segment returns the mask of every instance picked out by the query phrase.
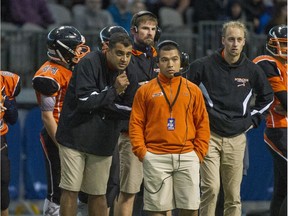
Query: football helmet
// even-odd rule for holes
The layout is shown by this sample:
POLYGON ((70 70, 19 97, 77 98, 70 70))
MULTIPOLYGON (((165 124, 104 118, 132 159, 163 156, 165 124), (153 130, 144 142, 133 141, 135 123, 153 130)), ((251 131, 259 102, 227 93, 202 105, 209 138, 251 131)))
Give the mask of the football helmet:
POLYGON ((267 37, 266 48, 272 55, 281 57, 285 59, 287 59, 287 25, 277 25, 270 29, 267 37))
POLYGON ((86 45, 84 45, 85 41, 84 37, 75 27, 71 26, 62 26, 53 29, 48 33, 47 40, 47 46, 48 50, 47 54, 50 59, 68 64, 74 64, 78 63, 80 59, 90 51, 90 48, 86 45))
POLYGON ((105 44, 103 43, 107 44, 109 42, 111 35, 117 32, 124 33, 128 35, 129 36, 128 32, 122 27, 120 26, 110 26, 103 28, 100 32, 98 38, 97 43, 98 41, 97 46, 98 50, 102 50, 102 46, 105 44))

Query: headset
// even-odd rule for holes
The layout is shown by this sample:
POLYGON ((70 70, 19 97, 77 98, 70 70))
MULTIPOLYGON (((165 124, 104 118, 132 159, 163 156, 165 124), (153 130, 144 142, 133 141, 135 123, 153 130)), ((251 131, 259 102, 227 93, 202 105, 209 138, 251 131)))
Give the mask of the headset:
MULTIPOLYGON (((187 53, 183 52, 181 52, 180 61, 181 59, 181 66, 179 66, 183 69, 180 71, 175 73, 174 76, 175 77, 180 76, 188 72, 189 68, 189 55, 187 53)), ((161 48, 167 45, 171 45, 176 47, 179 51, 180 49, 180 48, 179 44, 174 41, 170 40, 165 40, 161 42, 157 45, 158 50, 158 54, 161 48)), ((157 62, 159 62, 159 58, 157 58, 157 62)))
MULTIPOLYGON (((131 20, 131 29, 134 29, 137 34, 138 31, 138 23, 137 25, 138 21, 138 17, 139 18, 143 16, 148 15, 153 17, 157 20, 158 20, 157 16, 153 13, 149 11, 141 11, 133 15, 132 19, 131 20)), ((158 42, 158 41, 160 38, 162 31, 160 27, 158 25, 156 28, 155 38, 154 36, 154 42, 158 42)))

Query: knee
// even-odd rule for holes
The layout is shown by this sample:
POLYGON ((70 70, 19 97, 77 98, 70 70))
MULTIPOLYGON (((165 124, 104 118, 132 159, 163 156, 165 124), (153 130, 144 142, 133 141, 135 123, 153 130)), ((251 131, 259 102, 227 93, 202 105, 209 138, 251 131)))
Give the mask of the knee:
POLYGON ((123 202, 134 202, 135 196, 135 194, 126 193, 124 192, 120 192, 119 199, 123 202))
POLYGON ((211 195, 215 195, 215 196, 219 194, 220 189, 220 185, 215 184, 212 184, 208 185, 203 185, 202 184, 201 189, 204 193, 204 191, 210 194, 211 195))
POLYGON ((61 199, 67 199, 72 200, 76 199, 77 201, 78 193, 78 192, 66 190, 64 188, 63 190, 62 188, 61 199))
POLYGON ((106 197, 105 195, 88 195, 88 206, 93 206, 97 205, 100 208, 107 208, 107 204, 106 197))

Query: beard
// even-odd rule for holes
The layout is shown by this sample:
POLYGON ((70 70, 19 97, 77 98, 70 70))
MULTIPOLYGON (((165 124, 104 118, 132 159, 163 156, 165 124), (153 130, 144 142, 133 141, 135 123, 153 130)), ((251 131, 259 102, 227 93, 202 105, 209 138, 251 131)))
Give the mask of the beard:
POLYGON ((149 38, 145 39, 141 42, 143 45, 150 46, 154 46, 154 40, 152 38, 149 38))

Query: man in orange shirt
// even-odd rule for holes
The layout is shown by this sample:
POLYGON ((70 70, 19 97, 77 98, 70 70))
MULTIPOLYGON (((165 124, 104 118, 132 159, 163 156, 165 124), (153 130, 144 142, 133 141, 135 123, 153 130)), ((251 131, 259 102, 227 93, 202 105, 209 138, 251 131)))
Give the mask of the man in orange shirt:
POLYGON ((143 162, 144 180, 144 210, 148 211, 150 215, 164 215, 171 210, 177 208, 186 215, 198 215, 198 210, 200 202, 199 175, 200 164, 207 152, 210 133, 208 115, 205 106, 204 100, 200 89, 185 78, 181 77, 179 72, 181 65, 189 65, 183 61, 188 61, 184 54, 180 52, 178 44, 173 41, 168 40, 161 42, 158 46, 158 50, 159 57, 158 64, 160 72, 157 78, 153 79, 148 83, 139 88, 134 98, 129 127, 129 133, 132 145, 133 153, 143 162))
POLYGON ((274 163, 274 189, 270 207, 270 216, 287 215, 287 120, 288 122, 287 115, 287 25, 279 25, 270 29, 267 39, 266 48, 270 55, 263 55, 256 57, 253 61, 261 67, 266 74, 267 77, 274 92, 274 101, 269 110, 269 113, 266 118, 266 128, 264 134, 264 140, 270 148, 274 163))

